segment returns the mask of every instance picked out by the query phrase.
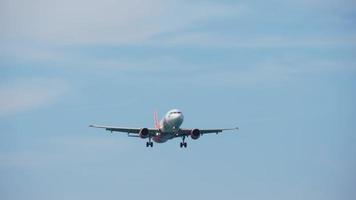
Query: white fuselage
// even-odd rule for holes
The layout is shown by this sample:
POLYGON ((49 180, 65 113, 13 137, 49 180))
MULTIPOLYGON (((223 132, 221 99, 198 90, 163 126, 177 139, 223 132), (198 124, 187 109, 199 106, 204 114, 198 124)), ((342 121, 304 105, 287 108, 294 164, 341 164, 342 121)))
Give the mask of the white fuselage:
POLYGON ((166 142, 168 140, 174 138, 183 122, 184 118, 184 117, 181 111, 176 109, 173 109, 168 112, 160 122, 159 126, 160 130, 160 134, 157 135, 152 138, 155 142, 160 143, 166 142))

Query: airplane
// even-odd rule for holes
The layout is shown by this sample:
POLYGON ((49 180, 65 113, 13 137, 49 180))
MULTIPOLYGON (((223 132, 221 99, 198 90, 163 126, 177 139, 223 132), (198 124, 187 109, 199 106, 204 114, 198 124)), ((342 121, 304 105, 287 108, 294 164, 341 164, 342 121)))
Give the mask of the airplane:
POLYGON ((182 142, 180 142, 180 148, 184 147, 185 148, 187 147, 187 143, 185 141, 186 138, 190 136, 194 140, 198 139, 202 135, 210 133, 218 133, 229 130, 238 130, 238 127, 234 128, 212 129, 199 129, 195 128, 191 129, 180 128, 183 122, 184 117, 181 111, 177 109, 173 109, 168 111, 161 121, 158 123, 157 112, 154 113, 154 128, 141 128, 121 127, 111 126, 95 125, 91 125, 88 127, 98 128, 102 128, 108 131, 113 132, 123 132, 127 133, 129 137, 138 137, 144 139, 148 138, 148 142, 146 142, 146 147, 153 147, 153 143, 152 140, 157 143, 163 143, 167 141, 178 137, 182 138, 182 142))

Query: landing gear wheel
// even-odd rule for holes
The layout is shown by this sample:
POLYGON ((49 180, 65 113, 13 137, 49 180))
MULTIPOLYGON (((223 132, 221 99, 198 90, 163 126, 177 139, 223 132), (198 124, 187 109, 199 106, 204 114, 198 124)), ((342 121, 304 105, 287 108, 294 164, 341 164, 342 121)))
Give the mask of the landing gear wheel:
POLYGON ((180 144, 180 148, 185 147, 186 148, 187 147, 187 143, 185 142, 181 142, 180 144))
POLYGON ((146 147, 153 147, 153 142, 146 142, 146 147))
POLYGON ((185 147, 186 148, 187 147, 187 143, 185 141, 185 137, 187 136, 182 136, 182 142, 180 144, 180 148, 185 147))
POLYGON ((153 147, 153 142, 151 141, 152 137, 149 137, 149 141, 147 142, 146 143, 146 147, 150 147, 148 146, 153 147))
POLYGON ((185 147, 183 148, 187 148, 187 143, 185 141, 185 136, 186 135, 182 136, 182 142, 180 144, 180 148, 185 147))

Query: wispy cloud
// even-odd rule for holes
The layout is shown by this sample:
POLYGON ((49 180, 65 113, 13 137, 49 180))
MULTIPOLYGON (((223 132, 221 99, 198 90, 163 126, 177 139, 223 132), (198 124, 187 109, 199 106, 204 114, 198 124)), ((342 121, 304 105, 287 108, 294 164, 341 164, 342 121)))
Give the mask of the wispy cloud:
POLYGON ((90 162, 99 158, 102 159, 111 159, 112 154, 107 155, 103 155, 102 152, 114 152, 115 155, 125 152, 130 149, 131 143, 128 138, 124 137, 119 140, 115 140, 106 134, 105 137, 89 136, 64 136, 49 138, 32 139, 32 143, 37 147, 20 150, 7 152, 0 152, 0 168, 19 168, 23 169, 34 168, 42 168, 54 165, 57 166, 68 162, 75 165, 81 165, 85 162, 90 162), (45 147, 46 151, 41 150, 45 147), (61 152, 57 150, 61 148, 61 152))
POLYGON ((322 31, 318 30, 319 26, 326 28, 336 26, 331 30, 340 28, 353 29, 349 25, 354 23, 350 16, 353 9, 356 5, 351 0, 335 1, 331 0, 325 1, 291 1, 287 3, 282 1, 272 1, 271 5, 259 7, 252 3, 242 2, 238 4, 234 3, 206 1, 146 0, 106 0, 102 1, 68 0, 34 0, 30 2, 25 0, 2 0, 0 4, 0 31, 0 41, 36 41, 40 43, 59 44, 87 44, 134 45, 151 44, 158 45, 181 45, 222 47, 226 46, 233 47, 249 47, 335 45, 355 45, 355 38, 353 32, 338 34, 329 33, 328 28, 322 31), (298 29, 309 29, 309 35, 298 35, 298 29), (280 5, 281 9, 271 12, 270 9, 280 5), (294 31, 297 33, 285 33, 286 28, 294 31), (227 31, 234 34, 227 35, 219 31, 227 31), (316 17, 315 9, 321 9, 316 17))
POLYGON ((27 80, 18 80, 10 83, 6 83, 0 86, 0 116, 8 115, 37 108, 46 105, 48 105, 56 101, 58 97, 59 97, 68 91, 68 85, 64 82, 60 80, 44 79, 31 79, 27 80))
POLYGON ((152 40, 147 43, 151 45, 166 46, 194 46, 216 48, 277 48, 300 47, 328 47, 356 46, 356 36, 349 34, 330 36, 313 36, 309 35, 305 36, 280 35, 276 34, 270 35, 258 35, 254 36, 248 35, 236 35, 232 36, 224 35, 220 35, 215 33, 203 32, 191 32, 187 33, 180 33, 159 38, 158 40, 152 40))
POLYGON ((183 1, 145 0, 123 0, 119 1, 109 0, 102 1, 68 0, 57 1, 35 0, 30 2, 23 0, 13 1, 5 0, 1 2, 0 23, 0 27, 5 27, 0 30, 3 39, 26 40, 33 40, 41 42, 47 42, 65 44, 139 44, 158 34, 180 30, 185 28, 201 20, 205 20, 212 17, 227 16, 231 15, 237 11, 235 7, 224 5, 225 4, 183 1))

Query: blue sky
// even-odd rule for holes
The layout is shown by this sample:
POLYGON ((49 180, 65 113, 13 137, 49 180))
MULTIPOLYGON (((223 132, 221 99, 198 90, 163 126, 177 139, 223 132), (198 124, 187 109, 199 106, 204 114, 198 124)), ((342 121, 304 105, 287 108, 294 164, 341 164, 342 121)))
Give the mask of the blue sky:
POLYGON ((31 0, 1 0, 0 8, 0 198, 12 200, 29 199, 39 200, 58 199, 160 199, 243 199, 247 200, 268 199, 306 199, 315 200, 354 199, 356 195, 356 130, 355 126, 356 112, 356 3, 350 0, 250 1, 177 1, 164 0, 138 1, 31 0), (153 111, 158 111, 161 116, 171 108, 180 108, 185 116, 184 128, 199 128, 240 127, 240 132, 204 136, 195 141, 188 140, 188 149, 180 149, 178 139, 147 149, 144 140, 129 138, 124 134, 109 134, 102 130, 87 128, 92 123, 140 127, 153 127, 153 111))

